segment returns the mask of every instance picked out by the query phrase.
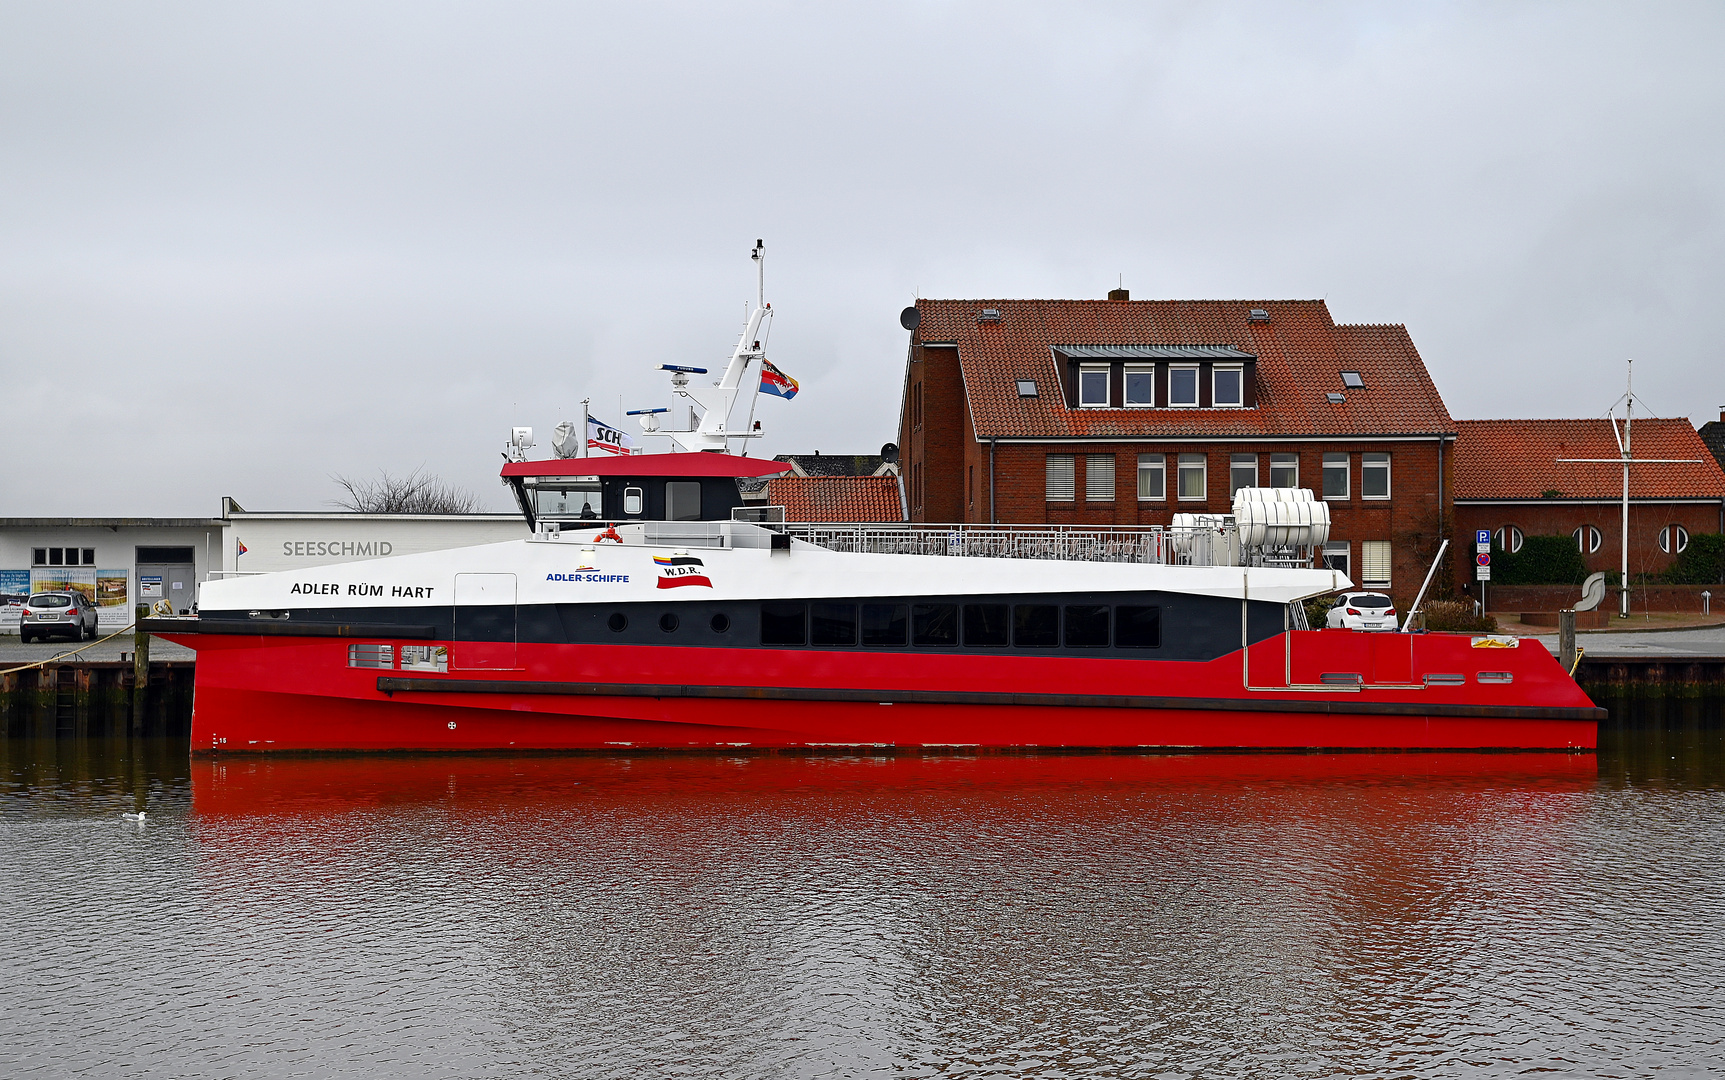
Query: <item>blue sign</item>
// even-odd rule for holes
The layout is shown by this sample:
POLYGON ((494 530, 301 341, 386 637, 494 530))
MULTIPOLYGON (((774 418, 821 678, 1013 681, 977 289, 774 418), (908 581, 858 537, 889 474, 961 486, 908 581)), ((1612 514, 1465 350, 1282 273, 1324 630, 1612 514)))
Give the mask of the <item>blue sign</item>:
POLYGON ((1488 530, 1476 530, 1476 543, 1483 544, 1489 544, 1491 541, 1491 532, 1488 530))

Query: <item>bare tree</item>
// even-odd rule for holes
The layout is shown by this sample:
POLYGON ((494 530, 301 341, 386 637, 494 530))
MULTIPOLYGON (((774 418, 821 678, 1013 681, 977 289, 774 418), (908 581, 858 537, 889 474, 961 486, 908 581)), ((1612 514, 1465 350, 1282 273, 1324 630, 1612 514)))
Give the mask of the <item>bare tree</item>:
POLYGON ((473 493, 447 484, 434 475, 424 473, 422 466, 403 476, 394 476, 382 469, 377 480, 357 480, 339 474, 331 478, 346 492, 346 497, 332 500, 335 505, 351 511, 365 513, 430 514, 462 514, 476 512, 478 499, 473 493))

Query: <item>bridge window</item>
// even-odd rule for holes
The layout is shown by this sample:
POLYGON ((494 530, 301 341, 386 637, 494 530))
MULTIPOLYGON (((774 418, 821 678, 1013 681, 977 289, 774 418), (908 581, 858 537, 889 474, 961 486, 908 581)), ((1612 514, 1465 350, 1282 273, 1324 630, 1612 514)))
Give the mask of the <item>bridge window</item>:
POLYGON ((867 646, 903 647, 907 641, 908 606, 903 604, 862 604, 861 609, 861 627, 862 643, 867 646))
POLYGON ((624 489, 623 504, 623 512, 626 517, 640 517, 644 511, 643 488, 631 486, 624 489))
POLYGON ((805 604, 774 602, 761 604, 761 645, 805 645, 807 640, 805 604))
POLYGON ((964 606, 963 624, 965 645, 975 647, 1003 647, 1009 644, 1009 606, 1005 604, 970 604, 964 606))
POLYGON ((919 646, 955 646, 958 642, 958 613, 956 604, 914 604, 912 610, 913 644, 919 646))
POLYGON ((1064 635, 1066 647, 1076 649, 1109 647, 1109 608, 1104 605, 1069 605, 1064 608, 1064 635))
POLYGON ((697 481, 667 481, 666 486, 666 519, 673 521, 692 521, 701 519, 701 484, 697 481))
POLYGON ((857 608, 855 604, 818 602, 811 605, 811 643, 818 646, 854 646, 857 642, 857 608))

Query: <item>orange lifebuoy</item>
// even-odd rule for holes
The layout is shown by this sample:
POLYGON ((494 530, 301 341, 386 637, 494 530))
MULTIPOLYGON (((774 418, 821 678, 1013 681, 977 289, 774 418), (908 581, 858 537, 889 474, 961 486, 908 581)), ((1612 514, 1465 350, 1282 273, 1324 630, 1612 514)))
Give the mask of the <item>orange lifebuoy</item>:
POLYGON ((623 541, 620 535, 616 531, 614 526, 608 526, 606 530, 596 536, 593 542, 597 543, 609 541, 621 544, 623 541))

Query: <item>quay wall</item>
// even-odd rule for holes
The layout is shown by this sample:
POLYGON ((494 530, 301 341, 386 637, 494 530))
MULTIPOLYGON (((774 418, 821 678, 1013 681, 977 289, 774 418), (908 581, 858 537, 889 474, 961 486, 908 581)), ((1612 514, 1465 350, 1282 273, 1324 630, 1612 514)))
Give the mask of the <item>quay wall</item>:
POLYGON ((0 731, 9 737, 172 736, 189 735, 193 692, 194 662, 189 659, 151 662, 141 709, 136 709, 134 665, 130 662, 91 661, 58 663, 0 674, 0 731))

